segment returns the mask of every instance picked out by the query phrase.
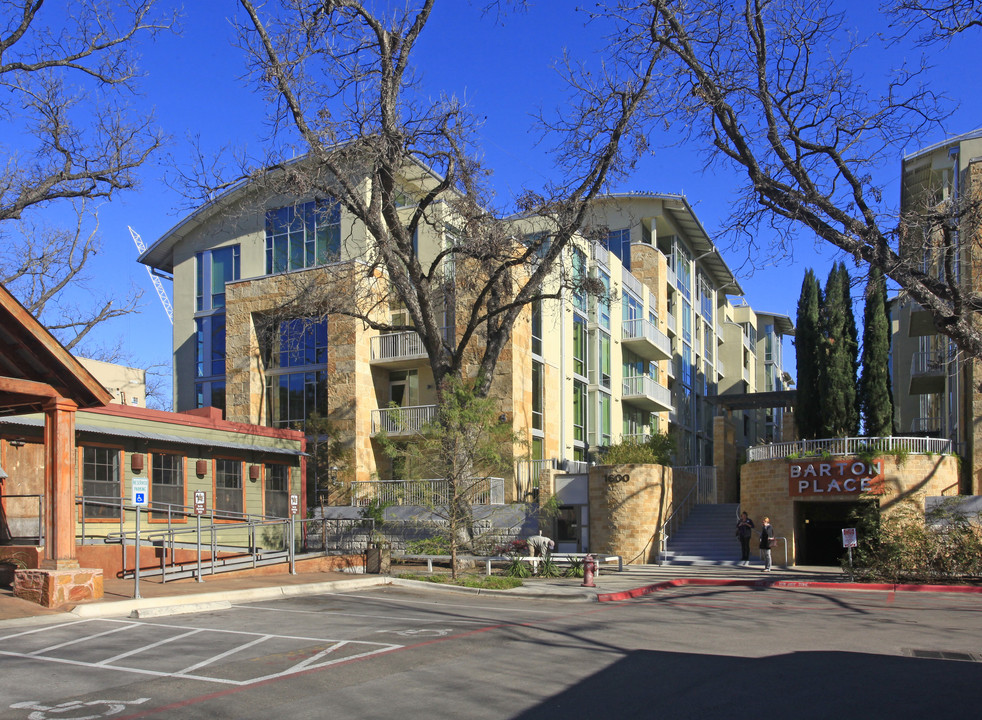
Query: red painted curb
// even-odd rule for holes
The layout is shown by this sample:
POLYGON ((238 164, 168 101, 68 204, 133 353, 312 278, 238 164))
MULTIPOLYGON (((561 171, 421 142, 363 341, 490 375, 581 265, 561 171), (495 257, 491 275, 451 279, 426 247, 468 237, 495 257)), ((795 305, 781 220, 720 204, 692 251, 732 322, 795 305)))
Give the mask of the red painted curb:
POLYGON ((615 602, 629 600, 669 588, 686 586, 711 587, 761 587, 831 589, 900 592, 936 592, 982 594, 982 587, 951 585, 899 585, 880 583, 836 583, 812 581, 762 580, 728 580, 701 578, 680 578, 629 590, 598 595, 598 602, 615 602))

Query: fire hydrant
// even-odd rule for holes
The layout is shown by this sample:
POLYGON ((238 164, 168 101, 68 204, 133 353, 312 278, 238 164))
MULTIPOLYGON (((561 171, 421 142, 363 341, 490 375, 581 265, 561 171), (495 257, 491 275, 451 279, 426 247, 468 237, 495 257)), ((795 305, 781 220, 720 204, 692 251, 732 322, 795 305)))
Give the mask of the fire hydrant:
POLYGON ((596 563, 592 554, 587 554, 584 559, 584 579, 582 585, 584 587, 595 587, 594 580, 594 576, 596 569, 596 563))

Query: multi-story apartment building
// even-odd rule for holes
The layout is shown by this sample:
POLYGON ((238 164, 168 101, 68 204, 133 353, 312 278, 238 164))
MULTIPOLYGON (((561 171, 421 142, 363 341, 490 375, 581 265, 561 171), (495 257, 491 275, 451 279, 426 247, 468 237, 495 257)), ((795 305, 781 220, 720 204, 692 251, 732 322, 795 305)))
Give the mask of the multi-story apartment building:
MULTIPOLYGON (((926 435, 951 439, 963 459, 963 492, 977 494, 982 491, 982 444, 979 437, 979 409, 982 396, 978 390, 982 374, 975 361, 964 357, 947 337, 938 332, 928 312, 911 299, 899 298, 892 303, 893 324, 892 353, 893 391, 897 431, 903 435, 926 435)), ((905 156, 902 163, 901 212, 904 218, 949 216, 956 251, 951 268, 957 282, 978 292, 979 282, 976 269, 979 228, 968 218, 977 217, 979 199, 982 192, 982 128, 927 147, 905 156)), ((936 223, 923 220, 921 225, 908 227, 903 235, 901 251, 907 257, 920 258, 925 271, 940 274, 946 272, 941 261, 946 251, 936 235, 941 231, 936 223)))
MULTIPOLYGON (((766 398, 762 393, 780 393, 788 389, 791 379, 783 367, 783 338, 794 335, 794 325, 787 315, 755 311, 742 298, 740 303, 724 308, 725 314, 722 320, 724 331, 724 341, 720 348, 720 358, 727 371, 720 383, 719 394, 725 398, 750 394, 766 398)), ((740 406, 733 411, 735 442, 738 452, 761 442, 776 442, 788 439, 783 437, 785 402, 768 408, 755 403, 733 403, 740 406)))
MULTIPOLYGON (((354 451, 346 479, 358 481, 402 479, 403 470, 386 458, 376 438, 383 430, 389 437, 408 436, 435 415, 436 392, 426 354, 414 330, 381 334, 342 316, 279 319, 272 335, 263 331, 263 320, 306 276, 336 283, 338 268, 354 261, 369 244, 366 231, 329 198, 279 196, 246 184, 192 213, 150 247, 140 261, 174 276, 174 369, 176 409, 219 406, 228 420, 300 428, 313 413, 329 418, 354 451)), ((741 295, 738 283, 682 195, 637 194, 605 197, 594 205, 590 228, 603 229, 573 243, 565 260, 572 275, 590 274, 607 292, 588 294, 554 282, 561 299, 540 301, 522 315, 498 364, 492 394, 523 443, 516 444, 516 483, 506 483, 506 499, 521 499, 543 465, 582 472, 598 447, 671 430, 678 438, 677 463, 683 465, 713 464, 712 407, 706 398, 715 394, 724 371, 719 356, 727 294, 741 295)), ((441 231, 434 222, 416 237, 418 254, 432 256, 447 243, 450 222, 441 231)), ((397 326, 402 309, 382 304, 379 309, 397 326)), ((534 223, 515 220, 516 238, 535 231, 534 223)), ((454 333, 452 308, 447 314, 449 336, 454 333)))

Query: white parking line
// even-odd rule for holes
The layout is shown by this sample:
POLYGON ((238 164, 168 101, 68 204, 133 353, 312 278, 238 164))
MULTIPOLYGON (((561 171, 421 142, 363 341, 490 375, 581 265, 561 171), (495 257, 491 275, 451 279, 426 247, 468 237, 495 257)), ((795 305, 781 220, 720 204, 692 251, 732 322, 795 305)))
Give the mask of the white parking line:
POLYGON ((107 665, 123 658, 138 654, 157 647, 163 645, 176 641, 195 634, 202 630, 192 630, 151 644, 142 646, 133 650, 111 657, 96 663, 96 665, 107 665))
POLYGON ((82 642, 86 642, 92 639, 116 633, 134 628, 138 624, 132 623, 126 626, 113 629, 91 635, 87 635, 73 640, 64 642, 44 648, 33 651, 29 655, 37 655, 48 652, 82 642))
POLYGON ((357 613, 329 610, 304 610, 269 607, 254 605, 236 605, 234 607, 271 612, 293 613, 300 614, 312 614, 322 616, 335 616, 356 617, 383 620, 393 620, 402 622, 431 623, 467 624, 486 625, 488 620, 468 620, 440 618, 429 620, 416 617, 410 617, 379 615, 364 613, 357 613))
POLYGON ((87 634, 73 640, 58 643, 39 650, 20 652, 9 650, 10 643, 6 643, 0 651, 0 656, 63 664, 79 667, 125 672, 164 678, 170 677, 237 686, 243 686, 300 672, 327 667, 331 665, 385 653, 402 648, 404 645, 367 641, 349 641, 305 636, 277 635, 231 630, 215 630, 157 623, 138 623, 122 620, 86 620, 31 630, 0 638, 4 640, 51 631, 86 622, 106 622, 119 623, 120 627, 105 631, 87 634), (331 644, 307 658, 294 663, 282 671, 244 680, 193 674, 197 670, 269 640, 291 640, 315 644, 331 644), (252 637, 229 650, 175 672, 153 670, 115 663, 121 660, 199 633, 210 633, 252 637), (181 634, 94 662, 44 655, 48 651, 141 626, 185 630, 181 634), (371 648, 362 652, 322 661, 344 648, 357 649, 358 646, 371 648))
POLYGON ((254 640, 187 667, 175 673, 177 675, 183 675, 191 673, 193 671, 211 664, 220 660, 266 641, 267 640, 277 636, 267 635, 262 635, 254 640))

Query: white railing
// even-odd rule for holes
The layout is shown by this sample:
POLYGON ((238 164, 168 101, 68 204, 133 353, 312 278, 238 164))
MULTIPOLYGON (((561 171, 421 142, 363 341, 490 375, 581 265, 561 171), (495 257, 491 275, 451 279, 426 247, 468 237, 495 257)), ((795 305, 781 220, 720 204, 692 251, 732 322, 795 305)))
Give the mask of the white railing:
POLYGON ((930 351, 914 353, 912 357, 911 368, 911 376, 929 374, 933 375, 943 373, 946 365, 946 360, 944 352, 940 351, 930 351))
POLYGON ((951 440, 940 438, 912 437, 848 437, 826 439, 804 440, 756 446, 747 450, 748 461, 757 461, 779 459, 785 459, 791 456, 806 457, 826 454, 833 455, 854 455, 870 452, 905 452, 915 454, 952 454, 951 440))
POLYGON ((593 257, 596 262, 605 269, 609 269, 609 251, 598 243, 593 243, 593 257))
POLYGON ((632 434, 622 434, 621 439, 622 443, 645 444, 653 437, 652 433, 634 433, 632 434))
POLYGON ((749 369, 745 365, 742 369, 742 374, 743 380, 749 382, 750 378, 750 373, 749 369))
POLYGON ((672 290, 676 289, 677 279, 676 273, 673 267, 667 266, 666 280, 668 288, 672 290))
POLYGON ((622 340, 645 339, 657 348, 665 358, 671 357, 671 342, 667 335, 658 330, 652 323, 645 319, 640 318, 631 320, 624 321, 622 325, 622 340))
POLYGON ((676 333, 676 320, 675 316, 671 313, 666 313, 666 328, 675 335, 676 333))
POLYGON ((383 432, 394 435, 418 433, 422 430, 423 426, 435 419, 437 407, 436 405, 425 405, 380 409, 372 411, 372 435, 383 432))
POLYGON ((725 377, 726 373, 725 372, 725 366, 724 361, 720 358, 717 359, 716 368, 719 375, 725 377))
MULTIPOLYGON (((351 506, 365 506, 372 500, 376 500, 384 504, 428 507, 448 505, 451 499, 448 480, 444 479, 423 479, 399 481, 355 481, 351 483, 351 506)), ((470 503, 477 505, 504 505, 504 478, 490 477, 464 481, 458 484, 458 493, 467 498, 470 503)))
POLYGON ((516 461, 515 466, 515 470, 516 484, 523 492, 527 494, 539 487, 539 478, 542 470, 549 469, 556 469, 558 462, 554 457, 549 459, 529 460, 525 459, 516 461))
POLYGON ((641 396, 651 399, 656 402, 665 407, 672 407, 670 390, 666 387, 662 386, 649 376, 644 375, 624 378, 622 397, 636 397, 641 396))
POLYGON ((426 356, 426 351, 421 338, 416 331, 405 331, 401 332, 382 334, 371 338, 371 360, 388 360, 403 359, 426 356))
POLYGON ((643 300, 644 296, 644 287, 641 282, 630 271, 625 268, 622 268, 622 283, 626 289, 628 289, 634 293, 638 298, 643 300))

